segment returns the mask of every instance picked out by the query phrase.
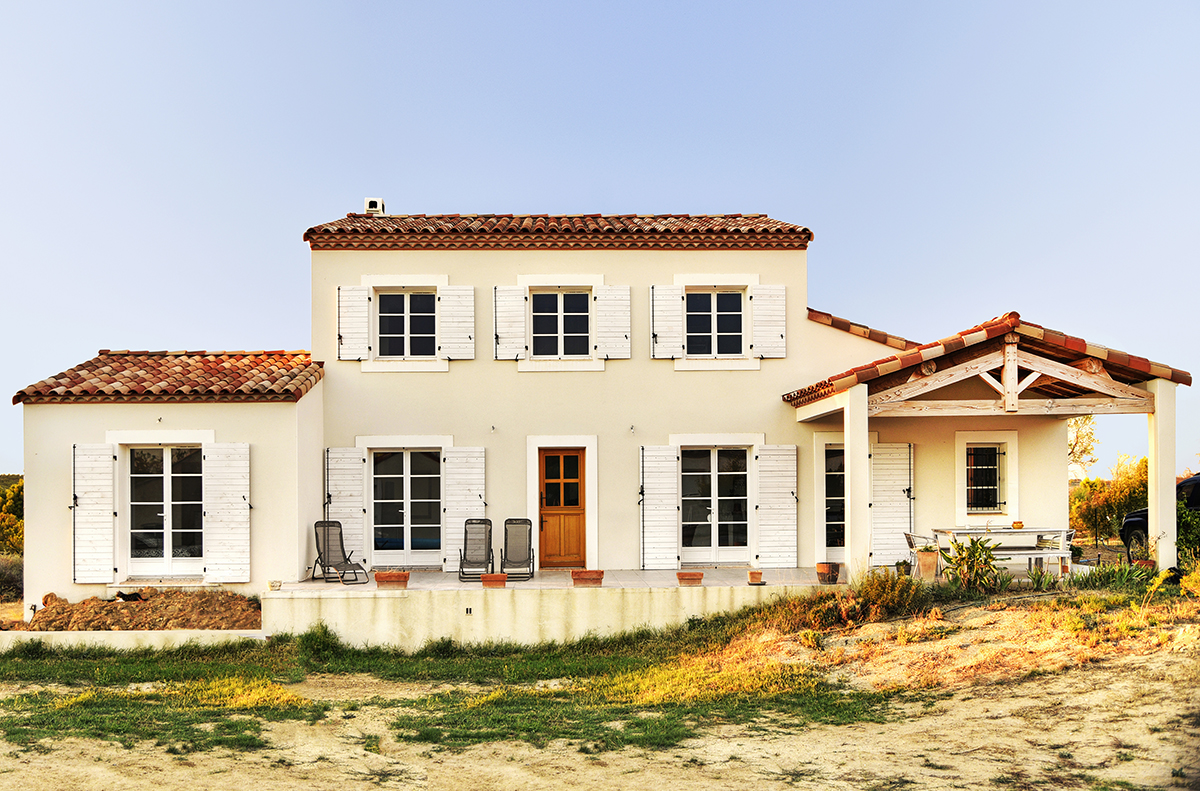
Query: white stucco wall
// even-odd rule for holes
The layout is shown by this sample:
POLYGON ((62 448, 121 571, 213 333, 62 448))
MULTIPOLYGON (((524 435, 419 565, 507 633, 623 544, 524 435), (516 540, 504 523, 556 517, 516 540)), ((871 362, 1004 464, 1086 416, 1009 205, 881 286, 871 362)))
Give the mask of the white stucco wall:
MULTIPOLYGON (((321 409, 322 384, 318 383, 299 403, 224 403, 24 404, 25 468, 26 483, 25 578, 26 609, 50 591, 73 602, 91 595, 112 596, 106 585, 83 585, 72 583, 72 445, 105 443, 109 431, 163 432, 164 444, 171 444, 169 431, 210 431, 214 442, 244 442, 250 445, 251 557, 251 582, 227 587, 253 594, 265 589, 268 579, 298 580, 313 557, 304 541, 322 510, 321 409)), ((128 452, 117 451, 117 531, 128 528, 128 452)), ((116 581, 124 580, 128 571, 118 550, 116 581)))
POLYGON ((893 353, 893 349, 807 320, 805 251, 506 251, 478 251, 314 251, 313 256, 313 353, 326 363, 325 436, 328 446, 354 446, 358 437, 368 435, 452 435, 454 445, 486 447, 486 513, 498 526, 507 517, 537 518, 528 501, 528 436, 594 436, 598 458, 586 459, 598 472, 596 523, 587 527, 595 533, 598 556, 586 559, 590 568, 636 568, 640 566, 639 483, 639 446, 669 444, 670 434, 762 434, 767 444, 798 444, 794 410, 780 399, 782 394, 854 365, 893 353), (337 360, 337 287, 360 285, 364 275, 446 275, 450 286, 474 286, 475 360, 452 360, 448 372, 363 372, 360 362, 337 360), (520 372, 515 361, 493 361, 493 287, 518 285, 518 275, 602 275, 604 285, 631 286, 631 360, 608 360, 604 371, 520 372), (787 358, 762 360, 759 371, 677 371, 673 361, 650 359, 650 285, 671 285, 676 275, 752 275, 758 284, 787 286, 787 358))

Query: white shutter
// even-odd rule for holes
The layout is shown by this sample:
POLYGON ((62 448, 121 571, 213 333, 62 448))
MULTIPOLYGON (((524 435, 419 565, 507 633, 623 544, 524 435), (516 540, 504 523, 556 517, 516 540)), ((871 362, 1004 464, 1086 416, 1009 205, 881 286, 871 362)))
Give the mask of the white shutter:
POLYGON ((459 566, 459 551, 464 545, 466 518, 485 518, 485 468, 483 447, 450 447, 443 450, 444 474, 443 544, 444 562, 444 571, 457 571, 459 566))
POLYGON ((797 532, 797 447, 792 445, 764 445, 753 448, 757 460, 758 490, 756 509, 758 528, 758 553, 759 566, 765 568, 794 568, 798 567, 797 532))
POLYGON ((341 522, 343 533, 343 540, 347 554, 353 553, 355 562, 365 562, 365 518, 364 491, 366 456, 363 448, 326 448, 326 519, 341 522))
POLYGON ((669 359, 682 358, 684 354, 684 308, 683 304, 684 290, 682 286, 653 285, 651 289, 651 357, 655 359, 669 359))
POLYGON ((82 444, 73 446, 72 513, 73 535, 73 580, 77 583, 114 583, 115 565, 115 478, 116 470, 114 446, 107 444, 82 444))
POLYGON ((437 293, 439 305, 437 334, 438 338, 438 355, 440 359, 458 360, 474 359, 475 352, 474 335, 474 288, 470 286, 442 286, 437 293))
POLYGON ((909 551, 903 534, 912 528, 910 495, 912 483, 912 445, 905 443, 890 443, 871 445, 871 512, 872 549, 871 566, 892 565, 898 560, 908 559, 909 551))
POLYGON ((631 299, 629 286, 597 286, 592 290, 595 303, 595 356, 599 359, 629 359, 631 355, 630 335, 631 331, 631 299))
POLYGON ((773 358, 782 358, 786 356, 786 287, 781 285, 759 285, 750 287, 752 322, 752 346, 750 350, 752 357, 773 358))
POLYGON ((641 451, 641 486, 642 568, 647 569, 679 569, 680 507, 678 460, 679 448, 675 446, 642 446, 641 451))
POLYGON ((249 447, 248 443, 214 443, 202 445, 203 501, 203 544, 205 575, 205 582, 240 583, 250 582, 250 468, 249 447))
POLYGON ((338 360, 366 360, 370 355, 369 305, 371 288, 362 286, 338 286, 338 360))
POLYGON ((494 294, 494 360, 509 360, 524 359, 526 355, 526 289, 522 286, 495 286, 494 294))

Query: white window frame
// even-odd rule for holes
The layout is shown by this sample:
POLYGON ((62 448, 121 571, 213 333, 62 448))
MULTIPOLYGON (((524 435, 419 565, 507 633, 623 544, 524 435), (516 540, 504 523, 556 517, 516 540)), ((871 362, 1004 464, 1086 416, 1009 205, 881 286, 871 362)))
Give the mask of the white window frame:
MULTIPOLYGON (((454 447, 453 435, 365 435, 356 437, 356 446, 364 451, 366 460, 363 478, 363 507, 365 512, 363 530, 363 551, 369 568, 384 565, 401 565, 430 568, 443 566, 449 540, 446 514, 448 493, 445 467, 446 449, 454 447), (374 545, 375 511, 374 486, 374 453, 379 452, 393 452, 398 451, 438 451, 440 459, 441 536, 439 550, 400 550, 408 556, 407 562, 398 562, 393 558, 379 557, 379 552, 391 552, 391 550, 375 550, 374 545), (430 554, 413 556, 414 552, 426 552, 430 554)), ((410 470, 406 465, 405 480, 409 480, 410 470)))
POLYGON ((1018 431, 957 431, 955 435, 955 460, 956 526, 966 526, 1003 525, 1019 519, 1019 480, 1018 431), (967 512, 967 450, 968 446, 996 446, 999 450, 999 499, 1001 504, 998 510, 985 512, 967 512))
POLYGON ((593 294, 590 286, 543 286, 528 288, 529 304, 529 356, 531 361, 576 361, 593 360, 595 356, 595 312, 593 308, 593 294), (541 294, 553 294, 558 296, 556 317, 557 331, 557 345, 558 353, 553 355, 537 355, 534 348, 535 335, 534 328, 534 318, 539 315, 550 315, 534 313, 535 296, 541 294), (565 339, 567 335, 565 327, 565 320, 568 315, 582 315, 565 313, 562 297, 568 294, 584 294, 587 304, 588 331, 586 345, 586 354, 573 354, 569 355, 565 353, 565 339))
POLYGON ((128 576, 146 578, 179 576, 188 577, 202 577, 205 569, 205 550, 207 546, 204 513, 206 507, 203 494, 207 466, 202 460, 200 475, 202 491, 200 500, 189 504, 199 505, 201 513, 200 531, 202 552, 200 556, 175 559, 171 553, 174 528, 171 506, 175 504, 172 498, 170 451, 180 447, 203 452, 203 446, 198 443, 164 443, 133 443, 120 446, 121 504, 118 526, 120 557, 127 569, 128 576), (135 450, 163 450, 163 472, 156 476, 163 480, 163 556, 159 558, 132 558, 132 528, 131 522, 134 506, 132 488, 133 469, 132 456, 135 450))
POLYGON ((363 275, 360 285, 371 289, 368 322, 370 353, 361 363, 361 371, 366 372, 403 371, 416 372, 448 372, 450 361, 437 355, 436 350, 441 343, 442 323, 441 303, 437 298, 440 288, 449 286, 449 277, 445 275, 363 275), (380 355, 379 324, 379 295, 388 293, 433 293, 435 297, 435 355, 415 357, 385 357, 380 355))
MULTIPOLYGON (((373 351, 377 361, 415 361, 426 362, 437 358, 438 328, 437 289, 416 288, 394 288, 374 290, 371 302, 371 309, 373 325, 373 351), (411 355, 412 333, 412 297, 421 295, 432 296, 435 308, 434 313, 433 351, 429 354, 411 355), (382 350, 384 334, 381 325, 383 296, 405 296, 404 331, 401 335, 390 335, 386 337, 403 337, 406 354, 400 355, 383 355, 382 350)), ((423 334, 417 337, 429 337, 423 334)))
MULTIPOLYGON (((758 552, 758 504, 759 480, 758 465, 754 457, 755 448, 765 444, 765 433, 715 433, 711 434, 670 434, 667 443, 676 448, 679 455, 677 465, 677 484, 678 500, 681 510, 683 501, 682 476, 682 451, 687 450, 708 450, 733 449, 744 450, 747 455, 747 543, 745 547, 733 547, 728 550, 745 550, 745 557, 731 557, 736 553, 727 550, 725 559, 718 559, 711 561, 689 560, 685 558, 682 543, 682 509, 677 528, 677 552, 681 563, 715 562, 722 564, 739 564, 752 562, 758 552)), ((713 549, 719 558, 721 548, 717 547, 713 549)), ((718 523, 714 520, 714 539, 718 523)))
POLYGON ((605 359, 596 356, 595 348, 597 335, 596 312, 594 304, 595 288, 604 285, 604 276, 600 274, 531 274, 517 276, 517 285, 525 290, 525 345, 528 350, 525 358, 517 361, 517 372, 556 371, 605 371, 605 359), (589 352, 587 356, 532 357, 532 294, 540 291, 579 292, 586 291, 589 296, 589 352))
POLYGON ((752 356, 750 350, 753 343, 753 327, 752 302, 749 298, 751 287, 759 285, 759 276, 755 274, 702 274, 680 274, 674 276, 673 285, 683 287, 683 302, 680 306, 684 320, 683 333, 684 347, 683 354, 674 360, 674 369, 679 371, 761 370, 761 360, 752 356), (688 293, 705 292, 717 293, 723 291, 740 291, 742 295, 742 353, 735 356, 717 356, 715 349, 713 355, 689 356, 686 351, 687 328, 686 323, 686 298, 688 293))

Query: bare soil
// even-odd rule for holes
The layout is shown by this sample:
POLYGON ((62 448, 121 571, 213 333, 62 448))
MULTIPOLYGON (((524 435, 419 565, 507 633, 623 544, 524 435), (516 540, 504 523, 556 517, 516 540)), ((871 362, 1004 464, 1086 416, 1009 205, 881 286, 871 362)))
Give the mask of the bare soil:
POLYGON ((37 611, 29 622, 18 620, 0 621, 0 630, 57 631, 163 630, 176 629, 223 630, 255 630, 261 628, 261 609, 257 601, 223 590, 199 591, 167 590, 146 587, 137 591, 138 601, 107 600, 92 597, 73 604, 51 592, 43 598, 43 607, 37 611))
MULTIPOLYGON (((1016 606, 949 610, 944 617, 862 627, 833 637, 820 652, 798 645, 790 635, 765 636, 764 647, 780 660, 822 662, 831 676, 859 688, 901 689, 892 720, 883 724, 794 726, 769 719, 748 727, 720 727, 668 750, 626 749, 587 756, 565 741, 539 748, 523 743, 492 743, 458 751, 394 741, 388 724, 396 709, 372 705, 372 699, 416 699, 449 686, 384 682, 370 676, 313 676, 289 690, 334 705, 329 716, 313 725, 292 721, 267 725, 271 748, 246 754, 221 750, 173 757, 149 740, 129 750, 112 743, 75 739, 43 742, 36 750, 20 751, 0 743, 0 789, 37 785, 58 789, 126 788, 165 791, 250 786, 259 791, 296 788, 298 783, 320 788, 556 789, 654 788, 658 791, 743 788, 776 789, 1114 788, 1200 788, 1200 629, 1196 604, 1177 607, 1163 625, 1119 640, 1089 640, 1055 622, 1057 616, 1016 606)), ((20 688, 5 686, 0 695, 14 695, 20 688)))

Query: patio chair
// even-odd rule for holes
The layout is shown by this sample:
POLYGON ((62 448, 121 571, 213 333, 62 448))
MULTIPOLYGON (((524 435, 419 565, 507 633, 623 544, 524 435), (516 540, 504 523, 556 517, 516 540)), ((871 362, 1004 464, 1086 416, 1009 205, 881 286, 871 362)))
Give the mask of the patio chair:
POLYGON ((344 547, 342 527, 340 521, 317 521, 315 526, 317 557, 312 569, 311 579, 317 579, 319 568, 321 577, 325 583, 338 581, 344 584, 366 584, 369 580, 369 575, 362 565, 351 560, 344 547), (347 580, 348 575, 352 580, 347 580))
POLYGON ((484 518, 465 519, 464 532, 464 546, 459 550, 460 558, 458 577, 459 581, 471 581, 480 580, 482 574, 494 571, 494 559, 492 547, 492 524, 490 519, 484 518))
POLYGON ((534 575, 534 551, 532 545, 532 524, 530 519, 522 518, 505 519, 505 536, 501 556, 501 573, 507 573, 510 580, 530 580, 534 575))
POLYGON ((909 550, 909 560, 911 568, 917 569, 917 551, 919 547, 932 545, 937 542, 934 538, 920 535, 908 532, 904 532, 904 536, 909 550))

